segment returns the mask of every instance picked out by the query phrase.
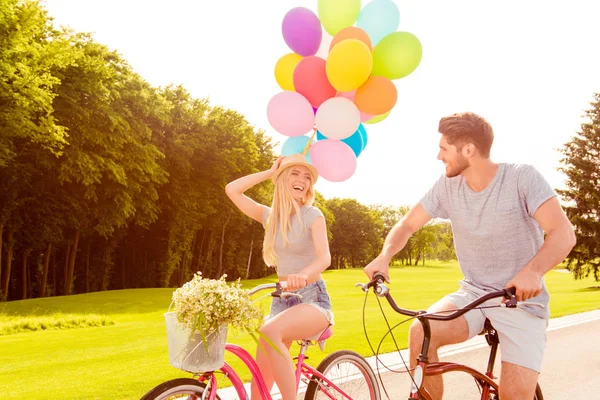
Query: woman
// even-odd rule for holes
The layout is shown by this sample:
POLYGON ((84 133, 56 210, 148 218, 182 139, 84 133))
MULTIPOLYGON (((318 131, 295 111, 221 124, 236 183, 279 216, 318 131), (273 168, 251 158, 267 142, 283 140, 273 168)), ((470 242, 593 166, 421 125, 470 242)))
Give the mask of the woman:
MULTIPOLYGON (((292 298, 285 300, 272 297, 271 314, 260 331, 275 344, 279 352, 274 349, 262 339, 256 359, 269 391, 275 381, 284 400, 296 399, 296 385, 293 365, 289 350, 292 342, 319 334, 334 323, 330 299, 321 274, 331 263, 324 216, 320 210, 312 205, 314 197, 313 186, 318 177, 317 170, 305 160, 301 153, 286 157, 280 157, 270 169, 237 179, 226 186, 226 194, 243 213, 263 224, 266 230, 263 246, 263 257, 268 266, 276 266, 279 280, 288 282, 285 291, 295 291, 302 295, 302 299, 292 298), (243 194, 246 190, 268 179, 272 179, 275 184, 272 207, 268 207, 257 203, 243 194)), ((261 399, 257 385, 252 381, 252 400, 261 399)))

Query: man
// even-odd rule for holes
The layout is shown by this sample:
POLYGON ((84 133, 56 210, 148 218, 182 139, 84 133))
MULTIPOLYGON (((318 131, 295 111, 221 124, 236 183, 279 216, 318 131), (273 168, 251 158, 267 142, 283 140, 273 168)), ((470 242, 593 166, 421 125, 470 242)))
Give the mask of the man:
MULTIPOLYGON (((544 179, 532 166, 492 162, 490 152, 493 141, 493 129, 487 121, 472 112, 454 114, 441 119, 439 125, 441 136, 438 158, 446 165, 445 172, 423 198, 395 225, 386 238, 382 251, 364 270, 370 279, 376 271, 382 272, 389 281, 388 268, 393 256, 403 248, 412 234, 433 218, 449 219, 452 225, 456 252, 464 277, 457 292, 448 295, 432 306, 428 311, 441 312, 462 307, 487 292, 515 286, 518 301, 522 302, 517 309, 495 308, 471 311, 452 321, 431 321, 432 340, 429 362, 438 362, 437 351, 439 347, 468 340, 481 332, 486 316, 490 320, 500 336, 502 360, 500 387, 500 397, 504 400, 517 399, 522 400, 533 399, 546 345, 546 330, 549 317, 548 296, 543 276, 563 260, 575 244, 573 227, 561 207, 554 191, 544 179)), ((411 367, 415 366, 423 338, 422 325, 417 320, 410 328, 409 342, 411 367)), ((441 399, 443 392, 442 376, 427 377, 424 384, 434 399, 441 399)))

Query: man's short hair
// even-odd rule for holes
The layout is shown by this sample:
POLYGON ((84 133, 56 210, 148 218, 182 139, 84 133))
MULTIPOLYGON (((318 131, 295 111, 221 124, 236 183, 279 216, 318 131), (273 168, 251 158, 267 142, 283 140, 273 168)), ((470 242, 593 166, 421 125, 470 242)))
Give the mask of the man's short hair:
POLYGON ((453 145, 460 149, 466 144, 473 143, 483 157, 489 158, 490 152, 494 137, 493 130, 489 122, 482 117, 472 112, 457 113, 441 118, 438 130, 441 134, 445 136, 448 143, 453 145))

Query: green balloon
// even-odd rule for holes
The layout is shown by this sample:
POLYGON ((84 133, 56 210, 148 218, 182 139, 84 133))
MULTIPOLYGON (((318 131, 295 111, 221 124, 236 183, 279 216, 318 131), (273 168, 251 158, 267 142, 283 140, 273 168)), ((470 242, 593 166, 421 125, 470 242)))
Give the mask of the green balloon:
POLYGON ((388 111, 387 113, 376 116, 365 122, 363 123, 368 124, 375 124, 384 120, 388 117, 391 111, 388 111))
POLYGON ((399 79, 407 76, 415 70, 421 61, 422 55, 422 47, 418 38, 414 35, 408 32, 393 32, 382 39, 375 47, 373 51, 373 66, 372 75, 386 77, 391 80, 399 79))
POLYGON ((340 31, 344 28, 354 25, 361 11, 361 0, 318 0, 318 14, 320 21, 324 28, 331 36, 335 36, 340 31))

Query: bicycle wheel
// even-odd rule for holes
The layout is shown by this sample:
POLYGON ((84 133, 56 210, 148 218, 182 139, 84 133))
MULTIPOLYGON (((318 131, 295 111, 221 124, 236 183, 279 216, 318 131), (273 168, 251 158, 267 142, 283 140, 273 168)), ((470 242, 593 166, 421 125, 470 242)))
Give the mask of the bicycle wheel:
MULTIPOLYGON (((205 389, 205 384, 190 378, 178 378, 160 384, 144 395, 140 400, 169 400, 180 399, 193 400, 200 399, 205 389)), ((220 400, 218 395, 215 397, 220 400)))
MULTIPOLYGON (((376 377, 372 369, 366 360, 361 356, 353 351, 341 350, 333 353, 324 358, 316 369, 322 374, 346 393, 354 400, 380 400, 380 393, 376 377)), ((320 378, 313 376, 309 384, 304 398, 307 400, 324 399, 340 399, 344 398, 337 390, 329 385, 320 378)))

